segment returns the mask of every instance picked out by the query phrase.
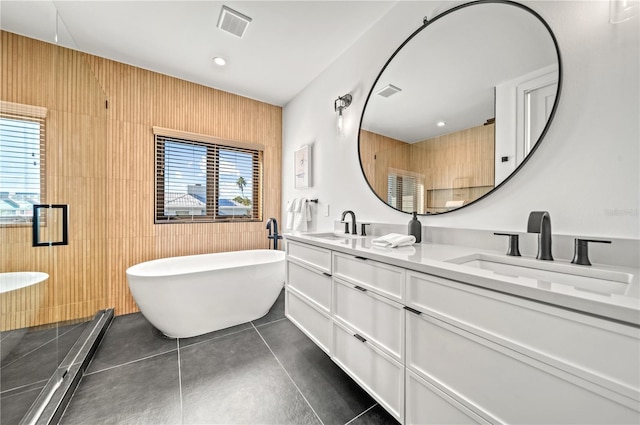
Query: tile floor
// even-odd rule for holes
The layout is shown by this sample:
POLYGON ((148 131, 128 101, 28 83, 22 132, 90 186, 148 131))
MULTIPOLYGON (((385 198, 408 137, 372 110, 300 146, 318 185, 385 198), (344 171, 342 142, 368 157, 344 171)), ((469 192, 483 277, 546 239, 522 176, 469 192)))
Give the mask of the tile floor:
POLYGON ((310 340, 284 316, 284 298, 282 294, 267 315, 258 320, 197 337, 185 339, 167 339, 151 326, 141 314, 118 316, 113 321, 61 419, 61 424, 322 424, 330 425, 397 424, 395 420, 341 370, 310 340))
POLYGON ((31 328, 0 332, 0 424, 5 425, 17 424, 26 413, 60 363, 85 329, 87 322, 60 325, 56 328, 31 328))

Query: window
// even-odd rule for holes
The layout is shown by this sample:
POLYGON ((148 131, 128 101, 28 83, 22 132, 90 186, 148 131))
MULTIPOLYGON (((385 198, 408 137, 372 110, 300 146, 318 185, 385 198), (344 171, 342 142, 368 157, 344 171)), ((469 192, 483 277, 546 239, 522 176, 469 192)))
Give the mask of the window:
POLYGON ((156 150, 156 198, 155 223, 183 222, 261 221, 262 165, 263 150, 262 146, 222 140, 206 136, 154 127, 156 150))
POLYGON ((43 203, 45 199, 45 173, 44 162, 46 109, 42 108, 0 101, 0 226, 21 225, 30 225, 33 217, 33 205, 43 203))
POLYGON ((408 172, 404 173, 400 171, 391 171, 387 180, 388 186, 387 199, 387 203, 397 209, 406 212, 416 212, 420 214, 424 213, 424 201, 423 196, 424 188, 423 179, 418 176, 412 175, 408 175, 408 172))

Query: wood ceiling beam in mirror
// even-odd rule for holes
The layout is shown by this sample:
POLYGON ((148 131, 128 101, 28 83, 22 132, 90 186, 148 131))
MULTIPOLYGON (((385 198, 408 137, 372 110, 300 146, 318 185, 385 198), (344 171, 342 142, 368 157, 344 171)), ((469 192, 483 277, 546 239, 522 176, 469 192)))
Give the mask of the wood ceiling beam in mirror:
POLYGON ((509 1, 478 1, 458 6, 427 21, 402 43, 383 67, 368 95, 361 119, 358 151, 363 174, 374 193, 388 206, 407 213, 440 214, 461 208, 484 198, 506 182, 531 156, 546 133, 555 114, 560 96, 562 69, 557 41, 549 26, 539 14, 524 5, 509 1), (390 96, 389 86, 396 88, 390 96))

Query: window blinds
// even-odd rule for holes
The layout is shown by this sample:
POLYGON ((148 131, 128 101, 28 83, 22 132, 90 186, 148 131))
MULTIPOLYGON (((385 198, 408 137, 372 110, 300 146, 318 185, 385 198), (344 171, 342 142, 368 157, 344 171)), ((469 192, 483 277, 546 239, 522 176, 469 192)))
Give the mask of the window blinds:
POLYGON ((161 132, 154 127, 156 148, 156 198, 155 223, 179 222, 244 221, 261 220, 262 166, 262 151, 261 146, 222 140, 193 134, 170 131, 161 132), (177 137, 183 135, 192 139, 177 137))
POLYGON ((27 224, 31 222, 33 211, 33 204, 45 203, 45 129, 46 109, 32 106, 0 101, 0 225, 27 224))

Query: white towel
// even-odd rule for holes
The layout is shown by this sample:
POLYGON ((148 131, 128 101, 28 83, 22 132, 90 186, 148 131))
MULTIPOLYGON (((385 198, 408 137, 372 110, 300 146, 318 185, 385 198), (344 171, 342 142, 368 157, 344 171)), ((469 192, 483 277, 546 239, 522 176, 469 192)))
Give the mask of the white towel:
POLYGON ((308 229, 308 222, 311 221, 311 211, 309 203, 306 198, 300 198, 297 205, 296 212, 294 212, 294 217, 293 230, 295 231, 306 232, 308 229))
POLYGON ((372 240, 372 244, 376 246, 385 247, 392 247, 408 246, 412 245, 416 242, 416 238, 412 235, 406 235, 394 233, 391 233, 372 240))
POLYGON ((294 222, 295 210, 297 206, 297 198, 293 198, 293 199, 289 201, 286 210, 286 224, 285 229, 293 229, 294 222))

